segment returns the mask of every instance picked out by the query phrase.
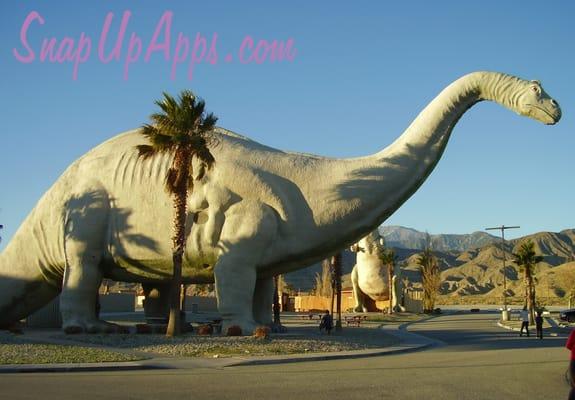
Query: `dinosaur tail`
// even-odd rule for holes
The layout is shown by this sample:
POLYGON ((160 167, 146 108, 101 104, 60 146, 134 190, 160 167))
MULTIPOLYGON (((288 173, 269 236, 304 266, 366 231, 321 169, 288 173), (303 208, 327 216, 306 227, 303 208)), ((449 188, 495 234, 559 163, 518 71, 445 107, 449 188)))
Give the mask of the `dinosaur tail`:
POLYGON ((47 274, 44 258, 39 250, 42 247, 38 237, 29 236, 30 230, 26 228, 34 223, 29 218, 22 226, 5 249, 0 255, 0 329, 7 328, 36 311, 58 295, 60 289, 56 274, 47 274))

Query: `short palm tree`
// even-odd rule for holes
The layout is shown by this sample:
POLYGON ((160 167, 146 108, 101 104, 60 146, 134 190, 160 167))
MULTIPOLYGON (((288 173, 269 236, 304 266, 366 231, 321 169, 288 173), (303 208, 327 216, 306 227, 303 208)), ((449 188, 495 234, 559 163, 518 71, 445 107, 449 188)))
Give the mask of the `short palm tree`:
POLYGON ((425 248, 423 252, 416 261, 420 268, 422 278, 423 294, 423 304, 424 312, 432 312, 435 307, 435 302, 440 289, 441 279, 437 259, 433 253, 431 246, 431 239, 429 235, 427 235, 425 248))
POLYGON ((188 192, 192 192, 194 184, 192 161, 194 157, 201 161, 204 167, 209 170, 213 165, 215 160, 210 150, 210 146, 216 143, 213 133, 217 117, 205 111, 205 102, 194 95, 191 91, 186 90, 181 92, 177 99, 164 92, 163 99, 155 102, 162 111, 150 115, 151 124, 143 124, 141 132, 151 144, 138 145, 139 155, 144 158, 149 158, 159 154, 166 153, 173 156, 171 165, 167 172, 165 183, 166 190, 173 198, 174 215, 172 244, 173 258, 173 278, 171 282, 169 320, 166 335, 173 336, 180 333, 180 296, 182 277, 182 264, 185 242, 187 203, 188 192))
POLYGON ((520 245, 518 252, 513 254, 513 262, 518 265, 520 269, 524 272, 525 292, 525 299, 530 318, 530 323, 533 323, 534 319, 535 295, 535 291, 534 278, 536 265, 543 260, 543 257, 536 255, 534 248, 534 244, 530 239, 520 245))

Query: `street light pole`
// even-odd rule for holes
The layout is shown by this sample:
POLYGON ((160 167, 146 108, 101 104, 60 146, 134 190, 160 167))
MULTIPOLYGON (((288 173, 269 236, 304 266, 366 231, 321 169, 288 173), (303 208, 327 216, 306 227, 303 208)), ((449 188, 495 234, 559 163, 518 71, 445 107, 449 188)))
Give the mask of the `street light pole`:
POLYGON ((504 310, 507 311, 507 299, 506 276, 506 268, 505 245, 505 230, 510 229, 517 229, 521 226, 507 226, 503 225, 498 227, 487 228, 484 230, 500 230, 501 232, 502 245, 503 259, 503 283, 504 289, 503 294, 504 310))

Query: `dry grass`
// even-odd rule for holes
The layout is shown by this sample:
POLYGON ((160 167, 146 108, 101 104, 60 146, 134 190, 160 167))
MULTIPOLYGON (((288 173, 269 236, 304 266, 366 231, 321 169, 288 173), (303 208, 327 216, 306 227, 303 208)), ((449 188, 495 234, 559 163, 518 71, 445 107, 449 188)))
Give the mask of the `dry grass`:
POLYGON ((97 348, 74 345, 66 345, 48 344, 27 340, 19 336, 15 336, 10 334, 0 334, 0 364, 37 364, 60 363, 86 363, 109 362, 120 362, 141 360, 147 358, 140 355, 129 354, 111 351, 97 348))

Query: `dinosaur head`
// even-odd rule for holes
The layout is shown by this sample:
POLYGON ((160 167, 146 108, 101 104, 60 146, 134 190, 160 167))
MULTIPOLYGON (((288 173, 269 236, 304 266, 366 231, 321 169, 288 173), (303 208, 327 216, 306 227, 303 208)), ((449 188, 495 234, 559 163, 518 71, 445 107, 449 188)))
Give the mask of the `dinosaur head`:
POLYGON ((560 120, 562 114, 559 104, 546 93, 539 81, 533 80, 524 83, 519 90, 517 101, 518 101, 518 112, 522 115, 530 117, 548 125, 552 125, 556 123, 560 120))

